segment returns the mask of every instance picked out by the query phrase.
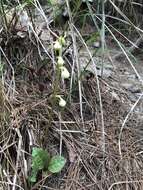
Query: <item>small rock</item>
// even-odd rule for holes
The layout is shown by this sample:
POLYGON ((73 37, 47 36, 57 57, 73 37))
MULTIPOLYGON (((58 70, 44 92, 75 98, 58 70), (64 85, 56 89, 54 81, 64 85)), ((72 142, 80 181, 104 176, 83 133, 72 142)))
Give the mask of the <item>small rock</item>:
POLYGON ((120 99, 118 95, 118 94, 113 91, 112 93, 111 93, 113 98, 118 101, 120 101, 120 99))
POLYGON ((133 80, 137 79, 137 76, 134 74, 130 74, 128 77, 128 79, 133 79, 133 80))
POLYGON ((132 94, 128 95, 130 101, 132 102, 136 102, 137 100, 136 96, 132 94))
POLYGON ((141 89, 140 88, 136 86, 133 86, 128 89, 128 90, 133 93, 141 93, 141 89))
POLYGON ((130 73, 126 71, 125 70, 124 75, 130 75, 130 73))
POLYGON ((121 86, 125 88, 126 90, 130 90, 128 89, 132 88, 133 84, 129 83, 122 83, 121 86))
MULTIPOLYGON (((103 73, 103 77, 107 78, 111 76, 112 72, 111 70, 107 69, 103 69, 103 73)), ((102 74, 101 70, 98 70, 97 68, 97 75, 100 76, 102 75, 102 74)))

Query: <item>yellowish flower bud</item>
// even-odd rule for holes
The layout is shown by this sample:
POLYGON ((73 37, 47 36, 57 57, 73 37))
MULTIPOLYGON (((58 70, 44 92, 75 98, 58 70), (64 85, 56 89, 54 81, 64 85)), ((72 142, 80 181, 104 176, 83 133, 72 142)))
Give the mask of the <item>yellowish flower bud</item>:
POLYGON ((59 105, 61 107, 65 107, 66 105, 66 101, 62 98, 60 98, 59 105))
POLYGON ((54 45, 54 49, 57 50, 57 51, 62 49, 62 46, 59 41, 56 41, 54 45))
POLYGON ((59 106, 61 107, 65 107, 66 106, 66 102, 60 95, 56 95, 57 98, 59 98, 59 106))
POLYGON ((66 42, 65 43, 65 38, 61 36, 60 35, 59 40, 60 44, 64 46, 65 46, 66 42))
POLYGON ((61 71, 61 77, 64 79, 68 79, 70 77, 70 73, 69 72, 66 68, 67 67, 62 66, 64 67, 60 67, 61 71))
POLYGON ((64 61, 62 57, 60 56, 59 55, 57 62, 58 66, 60 67, 64 65, 64 61))

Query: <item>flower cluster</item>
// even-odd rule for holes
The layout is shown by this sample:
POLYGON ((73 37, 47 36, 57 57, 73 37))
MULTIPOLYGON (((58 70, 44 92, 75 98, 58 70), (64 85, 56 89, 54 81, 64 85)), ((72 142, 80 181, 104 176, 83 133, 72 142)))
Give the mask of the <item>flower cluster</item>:
MULTIPOLYGON (((56 53, 57 57, 56 56, 57 60, 56 62, 57 64, 57 70, 60 71, 60 77, 63 79, 68 79, 70 76, 70 74, 68 70, 64 65, 64 63, 65 63, 62 55, 63 47, 66 44, 65 39, 65 38, 61 36, 55 41, 54 45, 54 49, 56 53)), ((63 98, 62 99, 60 95, 56 95, 56 99, 57 97, 59 101, 59 105, 60 107, 64 107, 66 106, 66 102, 63 98)))
POLYGON ((60 37, 56 40, 54 44, 54 48, 58 55, 57 58, 57 66, 61 73, 61 78, 63 79, 67 79, 71 76, 70 75, 67 69, 64 65, 64 60, 62 56, 62 52, 63 46, 64 46, 66 42, 65 43, 65 38, 61 36, 62 37, 60 37))

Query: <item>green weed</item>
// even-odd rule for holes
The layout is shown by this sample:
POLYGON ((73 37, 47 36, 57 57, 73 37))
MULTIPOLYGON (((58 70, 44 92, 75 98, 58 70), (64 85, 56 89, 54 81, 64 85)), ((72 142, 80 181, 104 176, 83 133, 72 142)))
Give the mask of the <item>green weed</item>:
POLYGON ((32 170, 30 180, 32 182, 36 182, 37 175, 40 170, 43 170, 44 172, 59 173, 62 169, 64 166, 66 162, 66 159, 64 157, 60 156, 54 156, 50 158, 49 153, 41 148, 33 148, 32 153, 32 170))

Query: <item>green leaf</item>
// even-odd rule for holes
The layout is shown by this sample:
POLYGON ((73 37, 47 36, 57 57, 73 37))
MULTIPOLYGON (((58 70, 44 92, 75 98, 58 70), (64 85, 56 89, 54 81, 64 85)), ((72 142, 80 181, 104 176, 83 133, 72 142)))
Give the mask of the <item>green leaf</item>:
POLYGON ((48 168, 49 158, 50 160, 49 154, 46 152, 48 151, 46 151, 41 148, 33 148, 32 153, 32 173, 30 179, 31 182, 36 182, 36 178, 38 171, 44 169, 48 168))
POLYGON ((49 154, 46 152, 48 151, 46 151, 41 148, 33 148, 32 153, 32 168, 34 168, 40 170, 45 168, 46 166, 47 164, 48 166, 49 158, 49 154))
POLYGON ((64 166, 66 162, 66 159, 64 157, 60 156, 53 156, 50 161, 49 163, 48 170, 52 173, 57 173, 61 171, 64 166))
POLYGON ((32 171, 31 175, 29 179, 31 180, 29 181, 35 183, 36 182, 36 178, 37 176, 38 170, 36 170, 32 169, 32 171))

